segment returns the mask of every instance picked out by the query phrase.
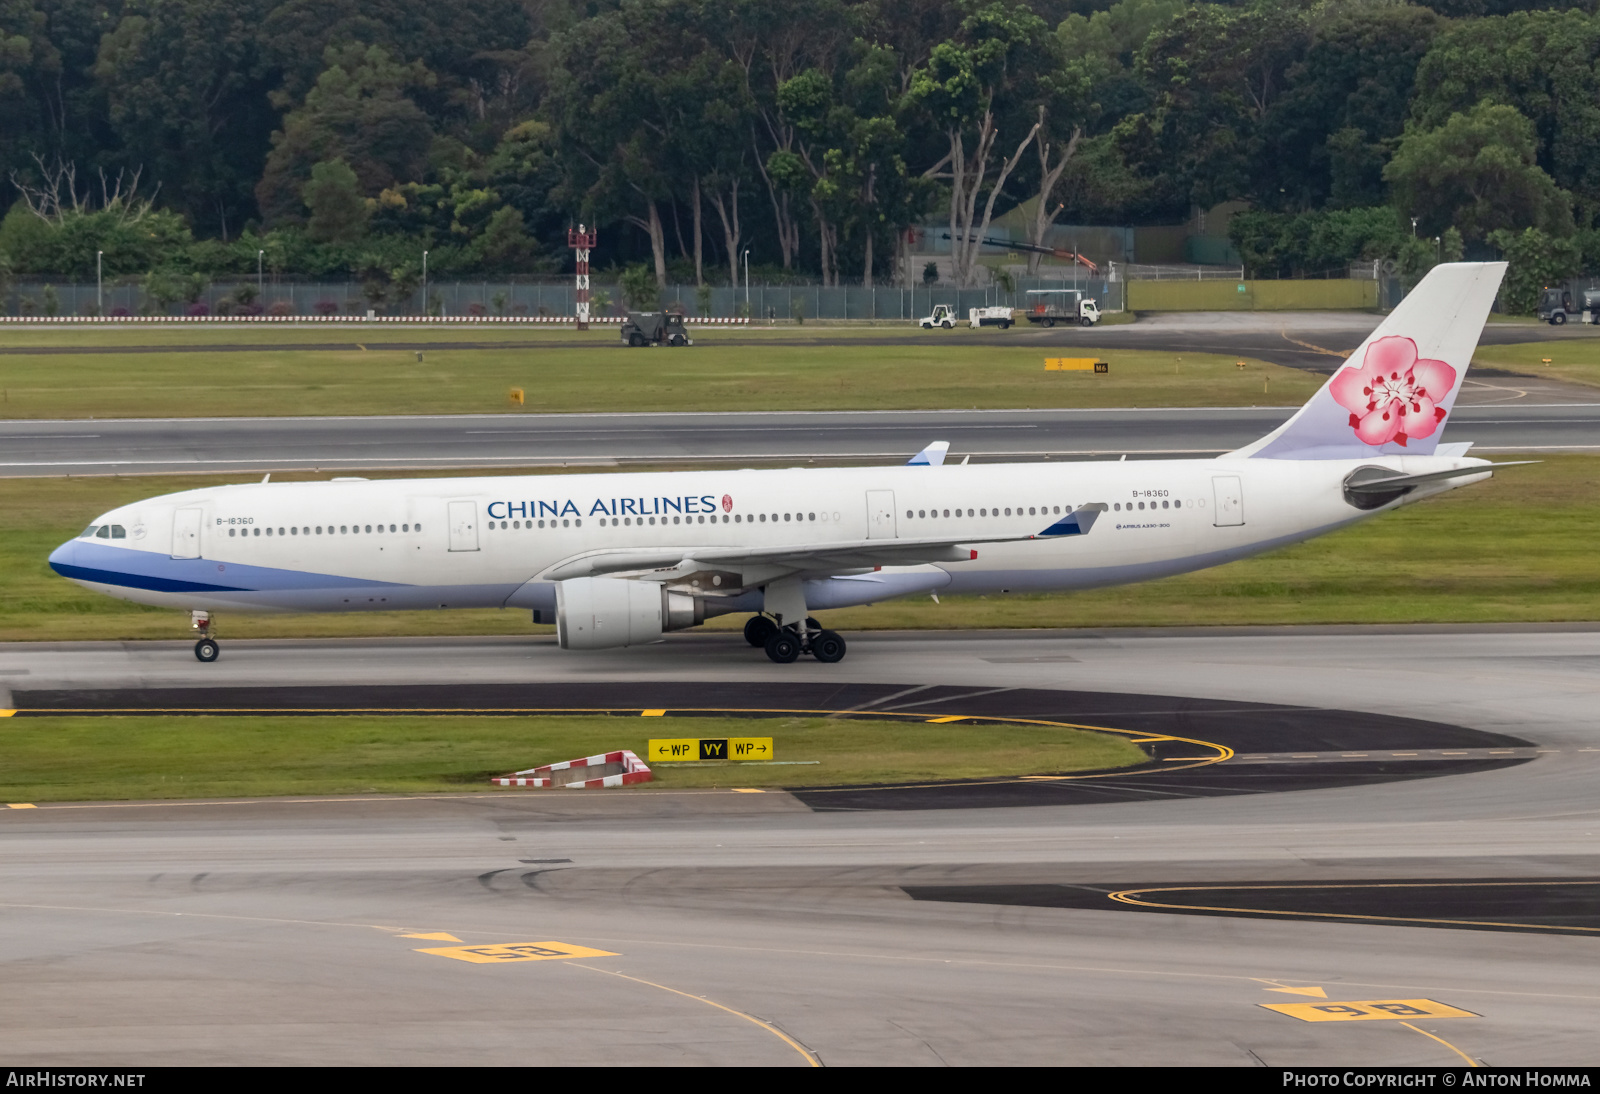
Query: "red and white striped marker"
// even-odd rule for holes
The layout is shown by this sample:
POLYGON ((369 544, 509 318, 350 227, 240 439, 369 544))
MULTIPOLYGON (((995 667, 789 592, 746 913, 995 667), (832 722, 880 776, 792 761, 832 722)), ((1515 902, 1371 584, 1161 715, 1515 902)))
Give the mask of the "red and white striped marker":
POLYGON ((570 789, 589 789, 632 785, 652 781, 653 775, 648 766, 631 750, 621 750, 515 772, 490 779, 492 784, 508 787, 535 788, 548 788, 559 786, 570 789), (623 772, 580 781, 558 782, 553 777, 553 773, 589 767, 602 767, 621 763, 623 772))

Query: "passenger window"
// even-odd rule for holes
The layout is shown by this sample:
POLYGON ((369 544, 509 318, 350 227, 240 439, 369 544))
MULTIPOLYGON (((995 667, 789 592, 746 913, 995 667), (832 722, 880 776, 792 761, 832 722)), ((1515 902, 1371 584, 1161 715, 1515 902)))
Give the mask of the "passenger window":
POLYGON ((348 534, 348 526, 340 526, 340 534, 348 534))
POLYGON ((767 518, 766 519, 766 514, 762 513, 764 514, 760 514, 760 518, 761 522, 765 522, 767 518))
POLYGON ((232 538, 236 535, 236 530, 233 528, 229 528, 229 537, 232 538))
POLYGON ((1181 508, 1181 500, 1173 500, 1173 508, 1178 509, 1176 508, 1181 508))

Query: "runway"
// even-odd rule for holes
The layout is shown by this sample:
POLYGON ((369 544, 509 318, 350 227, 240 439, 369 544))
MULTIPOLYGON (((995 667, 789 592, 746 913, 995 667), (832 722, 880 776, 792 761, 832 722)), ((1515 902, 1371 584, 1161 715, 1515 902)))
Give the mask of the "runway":
POLYGON ((1235 740, 1235 758, 1196 770, 1194 785, 1282 768, 1381 764, 1424 774, 1326 785, 959 808, 822 807, 785 792, 513 792, 422 798, 50 806, 0 811, 0 1052, 15 1063, 884 1064, 1592 1065, 1600 999, 1592 974, 1600 852, 1600 728, 1595 725, 1600 628, 1516 626, 861 634, 844 664, 775 666, 731 635, 686 635, 638 650, 571 655, 543 639, 225 642, 221 661, 201 666, 181 643, 0 645, 0 675, 18 705, 232 704, 243 696, 407 702, 414 687, 472 702, 566 703, 601 694, 624 735, 652 732, 623 702, 706 708, 737 699, 902 716, 1051 714, 1235 740))
MULTIPOLYGON (((1217 455, 1260 437, 1290 417, 1292 407, 1182 409, 604 414, 46 421, 0 422, 0 476, 37 476, 222 472, 259 475, 275 471, 356 472, 365 470, 700 464, 774 460, 903 461, 934 439, 950 440, 952 459, 1015 460, 1139 457, 1203 457, 1217 455)), ((1600 451, 1600 402, 1460 406, 1452 416, 1447 439, 1476 441, 1478 452, 1600 451)))

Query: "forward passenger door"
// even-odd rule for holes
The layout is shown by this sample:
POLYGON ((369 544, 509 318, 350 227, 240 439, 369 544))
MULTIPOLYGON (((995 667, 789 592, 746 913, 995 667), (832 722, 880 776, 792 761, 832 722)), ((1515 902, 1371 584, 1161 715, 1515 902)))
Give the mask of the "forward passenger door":
POLYGON ((474 552, 479 550, 479 540, 476 502, 471 500, 448 502, 449 552, 474 552))
POLYGON ((196 559, 201 557, 200 539, 203 510, 199 508, 182 508, 175 511, 174 516, 171 557, 175 559, 196 559))

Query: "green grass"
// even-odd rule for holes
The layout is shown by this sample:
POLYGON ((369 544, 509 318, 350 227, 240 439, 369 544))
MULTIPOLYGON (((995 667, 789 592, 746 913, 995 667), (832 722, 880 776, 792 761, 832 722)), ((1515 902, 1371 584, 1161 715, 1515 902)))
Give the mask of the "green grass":
POLYGON ((249 796, 489 791, 488 776, 622 748, 644 754, 648 737, 772 736, 778 760, 819 760, 815 766, 655 766, 657 788, 795 786, 1072 772, 1142 763, 1145 753, 1118 736, 1043 726, 930 724, 918 719, 899 721, 831 719, 816 717, 648 719, 598 716, 174 716, 63 716, 10 718, 0 723, 0 802, 128 800, 249 796))
POLYGON ((1480 346, 1474 357, 1474 364, 1496 368, 1531 377, 1559 380, 1600 387, 1600 337, 1587 339, 1488 346, 1480 346), (1549 365, 1544 364, 1545 359, 1551 360, 1549 365))
MULTIPOLYGON (((1329 623, 1462 622, 1600 620, 1600 456, 1555 455, 1538 465, 1508 468, 1493 479, 1310 542, 1213 569, 1145 584, 1090 592, 1009 596, 918 598, 826 613, 825 622, 836 629, 1052 627, 1329 623)), ((188 623, 181 612, 140 606, 99 596, 53 574, 45 563, 49 552, 104 510, 142 497, 224 481, 217 477, 173 477, 0 480, 0 640, 151 639, 185 637, 188 623)), ((221 616, 222 637, 510 634, 548 633, 520 609, 315 615, 221 616)), ((728 615, 707 624, 712 629, 740 628, 745 617, 728 615)))
POLYGON ((1231 356, 986 345, 1000 332, 935 331, 911 343, 874 344, 871 331, 787 327, 761 331, 697 331, 694 348, 627 349, 613 331, 278 329, 0 331, 0 348, 260 344, 260 351, 230 352, 4 354, 0 359, 0 418, 40 418, 482 413, 515 410, 507 396, 512 387, 525 390, 524 412, 616 411, 901 409, 1233 405, 1298 405, 1320 385, 1316 376, 1252 360, 1240 371, 1231 356), (1109 375, 1044 371, 1045 356, 1099 355, 1112 363, 1109 375), (377 348, 382 342, 487 342, 488 348, 414 350, 377 348), (373 349, 294 349, 306 343, 368 343, 373 349), (534 349, 501 345, 516 341, 538 343, 534 349), (843 344, 812 345, 815 338, 843 344))

